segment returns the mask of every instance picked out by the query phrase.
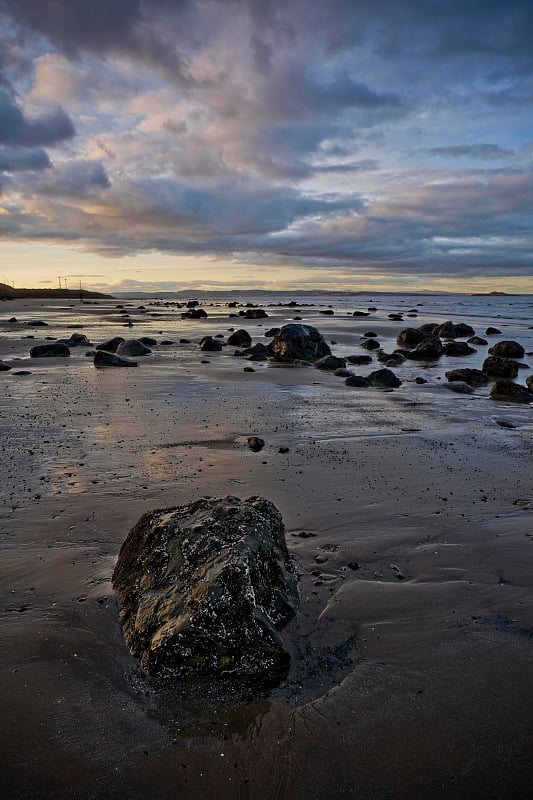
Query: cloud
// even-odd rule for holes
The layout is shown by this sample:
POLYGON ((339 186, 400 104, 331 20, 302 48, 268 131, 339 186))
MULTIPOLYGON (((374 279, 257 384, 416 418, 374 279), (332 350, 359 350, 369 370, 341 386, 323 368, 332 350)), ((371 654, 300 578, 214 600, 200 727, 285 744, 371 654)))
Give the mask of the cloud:
POLYGON ((499 146, 495 144, 473 144, 471 145, 452 145, 429 148, 427 152, 431 155, 443 158, 470 158, 484 160, 506 158, 516 155, 512 149, 499 146))
POLYGON ((0 146, 0 172, 39 171, 50 167, 51 163, 47 153, 42 148, 20 148, 0 146))
POLYGON ((22 147, 29 147, 53 145, 73 137, 75 132, 72 122, 66 113, 59 108, 32 118, 27 118, 9 93, 5 90, 0 92, 0 144, 15 145, 22 147))

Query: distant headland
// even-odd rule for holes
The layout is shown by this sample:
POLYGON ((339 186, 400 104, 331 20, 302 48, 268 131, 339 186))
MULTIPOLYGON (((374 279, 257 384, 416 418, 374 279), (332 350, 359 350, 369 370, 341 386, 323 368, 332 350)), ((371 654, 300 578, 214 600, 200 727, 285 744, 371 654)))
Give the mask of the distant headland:
POLYGON ((8 300, 24 298, 35 298, 52 299, 56 298, 73 299, 85 299, 112 298, 112 295, 81 289, 61 289, 57 288, 49 289, 42 289, 14 288, 4 283, 0 283, 0 300, 8 300))

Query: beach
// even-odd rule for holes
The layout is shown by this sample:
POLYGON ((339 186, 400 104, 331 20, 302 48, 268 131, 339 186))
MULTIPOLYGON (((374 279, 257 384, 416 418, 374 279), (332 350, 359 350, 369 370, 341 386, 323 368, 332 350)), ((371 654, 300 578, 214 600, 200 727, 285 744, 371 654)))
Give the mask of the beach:
MULTIPOLYGON (((294 294, 295 307, 285 298, 255 298, 269 317, 245 320, 224 298, 206 298, 207 319, 184 319, 176 301, 121 298, 68 304, 60 300, 16 299, 0 305, 0 358, 12 367, 0 375, 3 484, 0 530, 3 569, 0 626, 2 686, 2 796, 8 798, 102 798, 294 800, 346 798, 494 798, 512 800, 528 796, 531 785, 533 554, 532 405, 490 400, 490 384, 465 395, 446 389, 445 370, 480 367, 491 344, 511 338, 526 350, 517 383, 533 373, 532 298, 403 297, 310 297, 294 294), (111 577, 122 542, 143 512, 226 495, 266 497, 281 511, 300 577, 300 612, 282 634, 292 658, 288 679, 266 696, 235 704, 156 691, 124 644, 111 577), (269 343, 265 331, 295 321, 318 327, 336 355, 363 354, 364 333, 373 332, 385 351, 393 352, 399 330, 433 321, 468 322, 480 337, 491 324, 502 331, 467 357, 442 356, 436 364, 407 361, 394 370, 403 384, 392 391, 347 387, 342 378, 310 366, 246 361, 229 345, 220 352, 201 352, 200 339, 244 327, 255 342, 269 343), (96 345, 111 336, 154 337, 158 342, 134 369, 96 369, 86 347, 72 348, 70 358, 29 358, 29 347, 78 331, 96 345), (246 441, 251 434, 264 438, 265 448, 253 453, 246 441), (400 310, 403 321, 388 318, 400 310)), ((364 376, 381 364, 373 363, 354 370, 364 376)))

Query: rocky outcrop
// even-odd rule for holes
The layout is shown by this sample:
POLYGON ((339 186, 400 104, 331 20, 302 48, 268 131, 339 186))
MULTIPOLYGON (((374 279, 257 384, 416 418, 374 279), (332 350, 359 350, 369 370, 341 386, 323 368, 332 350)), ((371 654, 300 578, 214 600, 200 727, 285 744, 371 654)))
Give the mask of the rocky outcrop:
POLYGON ((515 383, 510 380, 499 379, 495 381, 491 388, 490 397, 492 399, 506 402, 525 403, 525 404, 533 402, 533 393, 527 388, 515 383))
POLYGON ((201 676, 213 679, 232 677, 256 686, 274 685, 286 675, 290 659, 279 632, 296 613, 298 602, 296 571, 288 553, 281 514, 270 501, 255 496, 243 501, 235 496, 219 499, 205 498, 189 505, 146 513, 137 523, 122 546, 113 576, 113 584, 119 599, 121 621, 126 642, 132 654, 140 659, 142 668, 149 674, 167 678, 192 679, 201 676))
POLYGON ((485 359, 482 365, 482 372, 489 376, 496 378, 512 379, 517 376, 519 368, 517 362, 513 361, 513 360, 490 355, 485 359))
POLYGON ((36 345, 30 349, 30 358, 55 357, 70 357, 70 349, 66 344, 59 342, 55 342, 50 344, 36 345))
POLYGON ((464 369, 458 369, 447 371, 445 375, 448 381, 454 382, 461 381, 473 387, 479 387, 489 383, 489 379, 482 371, 475 369, 470 369, 466 368, 464 369))
POLYGON ((397 337, 397 342, 398 346, 408 348, 414 348, 426 338, 427 334, 422 330, 414 328, 408 328, 401 330, 397 337))
POLYGON ((103 351, 97 351, 94 357, 94 366, 98 368, 111 367, 137 367, 137 363, 128 359, 120 357, 119 355, 101 350, 103 351))
POLYGON ((250 334, 244 329, 240 329, 231 333, 227 340, 227 344, 230 345, 240 347, 250 347, 252 342, 250 334))
POLYGON ((316 327, 300 324, 291 323, 282 327, 279 332, 273 338, 268 347, 269 353, 276 361, 289 362, 297 359, 310 360, 315 360, 331 354, 330 348, 316 327))
POLYGON ((498 342, 489 348, 489 353, 494 356, 514 359, 519 358, 523 358, 525 354, 524 348, 518 342, 511 340, 506 340, 498 342))
POLYGON ((451 321, 447 321, 435 327, 432 332, 434 336, 436 336, 447 339, 451 339, 455 338, 456 334, 456 329, 454 325, 451 321))

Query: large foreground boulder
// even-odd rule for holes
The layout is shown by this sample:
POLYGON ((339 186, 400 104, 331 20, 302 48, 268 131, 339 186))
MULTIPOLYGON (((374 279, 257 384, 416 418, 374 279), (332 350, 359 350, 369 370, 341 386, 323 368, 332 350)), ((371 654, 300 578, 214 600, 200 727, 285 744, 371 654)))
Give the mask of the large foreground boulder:
POLYGON ((286 675, 290 660, 279 633, 296 612, 298 601, 296 570, 288 553, 282 516, 272 503, 259 497, 252 497, 245 501, 231 496, 219 499, 206 498, 185 506, 150 512, 141 517, 123 544, 113 576, 113 584, 119 599, 124 636, 131 653, 140 659, 142 668, 149 674, 167 678, 232 677, 255 686, 274 685, 286 675))
POLYGON ((513 359, 518 358, 523 358, 525 353, 524 348, 518 342, 511 340, 504 341, 501 341, 490 347, 488 352, 493 356, 513 359))
POLYGON ((292 323, 282 327, 269 344, 269 353, 275 360, 285 362, 292 361, 296 359, 315 360, 331 354, 331 350, 320 332, 313 326, 292 323))
POLYGON ((517 362, 510 359, 496 356, 488 356, 484 361, 482 365, 482 372, 489 376, 496 378, 512 379, 517 376, 519 368, 517 362))

